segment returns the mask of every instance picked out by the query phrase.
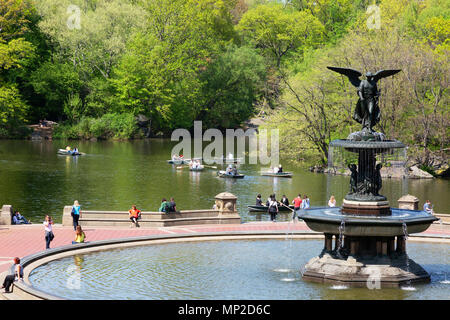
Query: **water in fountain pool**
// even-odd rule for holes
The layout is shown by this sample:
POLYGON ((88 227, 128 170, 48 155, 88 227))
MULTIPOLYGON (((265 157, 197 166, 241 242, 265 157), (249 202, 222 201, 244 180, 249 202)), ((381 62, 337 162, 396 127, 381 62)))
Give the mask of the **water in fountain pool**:
POLYGON ((366 288, 349 288, 345 290, 331 286, 306 282, 299 277, 286 276, 290 272, 299 272, 309 259, 323 248, 323 240, 292 240, 291 258, 292 270, 286 267, 286 240, 273 240, 245 241, 232 241, 167 244, 135 247, 96 252, 52 261, 32 271, 30 280, 34 287, 49 293, 70 299, 276 299, 284 300, 297 299, 450 299, 450 286, 441 282, 450 271, 446 256, 448 244, 409 243, 408 249, 411 256, 431 274, 431 284, 415 286, 416 291, 408 291, 397 289, 370 290, 366 288), (81 281, 78 288, 68 286, 68 280, 76 274, 81 281), (283 281, 284 278, 295 278, 295 281, 283 281))

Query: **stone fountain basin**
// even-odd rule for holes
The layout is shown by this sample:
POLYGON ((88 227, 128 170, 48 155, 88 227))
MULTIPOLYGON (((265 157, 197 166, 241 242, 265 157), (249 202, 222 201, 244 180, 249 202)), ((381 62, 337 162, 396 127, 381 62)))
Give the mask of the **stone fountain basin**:
POLYGON ((402 149, 406 147, 404 144, 397 140, 370 141, 359 141, 347 139, 337 139, 330 142, 330 147, 339 147, 344 148, 349 151, 358 153, 363 150, 370 150, 376 153, 383 153, 389 151, 393 149, 402 149))
POLYGON ((403 224, 406 224, 408 234, 424 232, 433 222, 439 219, 423 211, 408 210, 404 209, 391 208, 392 215, 388 216, 363 216, 342 214, 339 207, 332 208, 326 207, 319 208, 313 208, 300 211, 299 218, 303 219, 309 228, 314 231, 331 234, 339 234, 342 221, 345 221, 345 229, 342 235, 351 236, 377 236, 390 237, 404 235, 403 224))

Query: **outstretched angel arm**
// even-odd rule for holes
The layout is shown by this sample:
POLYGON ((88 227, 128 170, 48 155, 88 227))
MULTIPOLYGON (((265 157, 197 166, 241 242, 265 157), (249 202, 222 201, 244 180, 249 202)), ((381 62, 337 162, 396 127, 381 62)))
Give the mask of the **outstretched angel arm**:
POLYGON ((397 69, 393 70, 381 70, 375 73, 374 76, 375 81, 377 81, 381 79, 382 78, 388 77, 393 75, 401 71, 401 69, 397 69))
POLYGON ((355 87, 359 87, 361 81, 359 78, 362 74, 362 73, 356 70, 348 68, 332 67, 328 66, 327 68, 331 70, 344 75, 348 77, 350 81, 355 87))

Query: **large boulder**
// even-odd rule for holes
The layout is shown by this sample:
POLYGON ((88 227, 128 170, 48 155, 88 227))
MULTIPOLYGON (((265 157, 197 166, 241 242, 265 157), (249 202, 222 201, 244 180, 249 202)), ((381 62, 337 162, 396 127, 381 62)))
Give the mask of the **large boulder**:
POLYGON ((140 114, 136 116, 136 119, 138 127, 141 129, 145 137, 148 138, 151 136, 151 119, 150 119, 144 115, 140 114))
POLYGON ((408 177, 414 179, 431 179, 435 178, 429 173, 420 169, 416 166, 413 166, 409 168, 409 172, 408 177))

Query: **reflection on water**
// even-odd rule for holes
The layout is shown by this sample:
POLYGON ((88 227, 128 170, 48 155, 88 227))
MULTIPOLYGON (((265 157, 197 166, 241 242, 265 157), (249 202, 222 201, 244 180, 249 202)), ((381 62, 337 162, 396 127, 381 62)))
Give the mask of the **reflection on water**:
MULTIPOLYGON (((133 202, 142 210, 157 210, 162 198, 174 197, 179 209, 211 208, 214 202, 214 196, 223 191, 228 191, 238 196, 238 209, 244 221, 268 220, 267 214, 248 214, 247 205, 255 203, 255 197, 260 192, 265 200, 269 194, 274 193, 280 198, 285 193, 290 201, 299 193, 308 195, 312 206, 326 206, 331 195, 335 195, 338 205, 348 191, 348 177, 312 173, 305 169, 284 163, 283 168, 294 173, 294 178, 279 178, 260 176, 261 169, 268 166, 241 164, 238 170, 246 176, 241 180, 217 178, 216 171, 224 168, 216 164, 218 169, 206 168, 201 172, 193 172, 167 164, 172 148, 176 143, 168 140, 156 139, 152 140, 129 141, 77 142, 77 147, 87 154, 79 157, 57 155, 57 150, 71 143, 60 141, 0 141, 0 204, 11 204, 34 222, 42 221, 46 214, 52 215, 56 222, 60 222, 64 205, 72 204, 75 199, 79 200, 84 209, 127 210, 133 202)), ((397 205, 397 200, 406 192, 417 196, 422 203, 429 198, 434 206, 436 212, 448 212, 450 205, 450 181, 441 179, 421 180, 384 179, 381 193, 387 196, 393 206, 397 205)), ((280 214, 279 220, 284 220, 284 215, 280 214)))
POLYGON ((445 244, 408 243, 408 251, 410 256, 431 274, 431 284, 414 285, 414 291, 395 289, 372 290, 365 288, 351 288, 306 282, 301 279, 301 267, 320 252, 324 242, 315 240, 292 240, 292 246, 286 246, 286 240, 236 241, 166 244, 120 249, 98 252, 60 259, 41 266, 31 273, 30 278, 33 285, 41 290, 70 299, 272 299, 288 300, 306 299, 450 299, 450 285, 441 283, 450 272, 450 267, 448 263, 449 247, 445 244), (69 275, 64 271, 74 265, 83 264, 79 271, 80 287, 67 286, 69 275), (287 260, 288 255, 292 261, 287 260))

